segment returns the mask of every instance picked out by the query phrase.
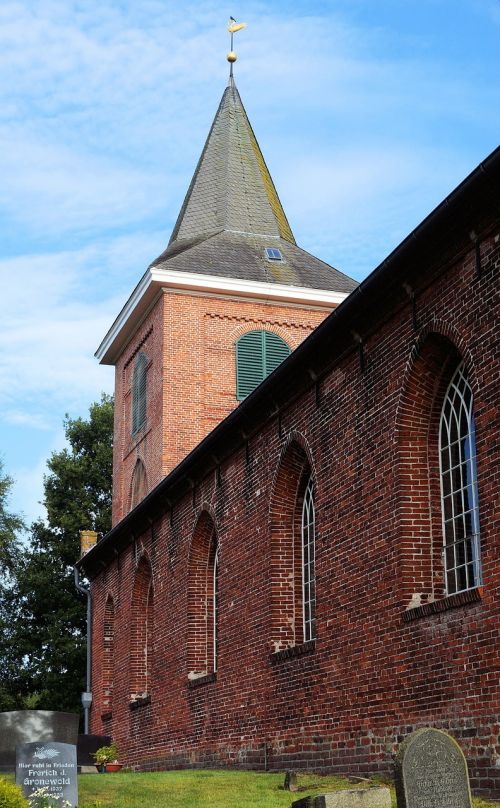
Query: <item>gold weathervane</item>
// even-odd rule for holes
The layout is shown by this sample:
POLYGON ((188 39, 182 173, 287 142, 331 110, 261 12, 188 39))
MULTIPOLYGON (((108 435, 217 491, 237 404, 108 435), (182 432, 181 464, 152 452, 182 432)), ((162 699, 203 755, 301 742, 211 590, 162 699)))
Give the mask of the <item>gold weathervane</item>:
POLYGON ((231 16, 227 25, 227 29, 230 34, 231 39, 230 46, 230 50, 227 55, 227 59, 230 63, 230 76, 232 79, 233 73, 233 65, 237 58, 237 56, 233 49, 233 37, 235 33, 245 28, 248 25, 245 23, 239 23, 231 16))

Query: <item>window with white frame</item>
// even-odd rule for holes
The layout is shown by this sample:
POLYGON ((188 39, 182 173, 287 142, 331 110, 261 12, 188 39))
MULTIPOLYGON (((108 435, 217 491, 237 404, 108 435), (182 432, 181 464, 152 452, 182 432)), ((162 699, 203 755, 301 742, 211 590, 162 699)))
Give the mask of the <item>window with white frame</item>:
POLYGON ((301 525, 302 553, 302 596, 303 618, 303 637, 305 642, 315 639, 316 633, 315 575, 315 519, 314 496, 313 480, 311 476, 307 483, 304 495, 301 525))
POLYGON ((441 495, 444 547, 444 570, 447 595, 469 590, 481 584, 479 518, 476 465, 475 430, 472 392, 463 362, 455 372, 447 390, 441 411, 439 435, 441 495))

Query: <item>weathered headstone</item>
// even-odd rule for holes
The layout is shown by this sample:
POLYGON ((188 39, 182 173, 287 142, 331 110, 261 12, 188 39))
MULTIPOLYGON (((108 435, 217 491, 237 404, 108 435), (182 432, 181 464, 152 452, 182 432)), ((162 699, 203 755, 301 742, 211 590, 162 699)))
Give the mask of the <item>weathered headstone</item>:
POLYGON ((77 744, 77 739, 79 716, 75 713, 34 710, 23 710, 21 711, 12 711, 0 712, 0 772, 15 771, 16 755, 16 747, 20 744, 24 744, 32 742, 51 741, 70 744, 77 744))
POLYGON ((291 791, 289 792, 294 792, 298 791, 297 776, 295 772, 291 771, 287 771, 285 775, 284 784, 284 790, 291 791))
POLYGON ((292 808, 391 808, 391 797, 389 788, 385 787, 375 787, 371 788, 351 789, 345 789, 327 793, 313 797, 310 796, 292 803, 292 808))
POLYGON ((472 802, 466 761, 462 751, 457 742, 446 732, 432 728, 418 729, 405 739, 399 750, 395 764, 395 779, 398 808, 472 808, 472 802))
POLYGON ((44 742, 23 744, 16 746, 16 782, 22 788, 24 797, 28 797, 39 789, 46 788, 50 796, 66 801, 73 807, 78 805, 77 778, 77 768, 76 745, 53 742, 44 742))

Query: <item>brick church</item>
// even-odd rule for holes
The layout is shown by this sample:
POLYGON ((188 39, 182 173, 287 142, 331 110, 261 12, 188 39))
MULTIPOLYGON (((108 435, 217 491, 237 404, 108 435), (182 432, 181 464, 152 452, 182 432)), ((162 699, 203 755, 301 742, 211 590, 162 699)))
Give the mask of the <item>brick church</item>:
POLYGON ((92 583, 92 732, 113 735, 125 764, 146 770, 193 766, 232 766, 275 769, 304 768, 343 773, 390 773, 398 744, 410 730, 431 724, 455 735, 467 756, 473 786, 484 793, 500 793, 497 528, 498 524, 498 307, 500 149, 491 154, 360 284, 298 247, 232 77, 221 101, 167 248, 149 267, 97 350, 99 361, 115 366, 113 528, 83 555, 78 566, 92 583))

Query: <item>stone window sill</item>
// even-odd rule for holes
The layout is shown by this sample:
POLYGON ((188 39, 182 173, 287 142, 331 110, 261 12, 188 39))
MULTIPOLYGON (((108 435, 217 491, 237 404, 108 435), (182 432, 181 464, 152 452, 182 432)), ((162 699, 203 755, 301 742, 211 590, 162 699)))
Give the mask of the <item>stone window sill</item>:
POLYGON ((188 679, 188 685, 189 689, 193 689, 216 681, 216 672, 212 672, 205 675, 197 677, 192 679, 188 679))
POLYGON ((131 700, 129 704, 129 710, 136 710, 151 703, 151 695, 145 695, 145 696, 131 700))
POLYGON ((408 623, 417 619, 440 613, 472 603, 481 601, 483 594, 483 587, 478 587, 473 589, 451 595, 438 600, 423 604, 419 606, 411 608, 405 611, 402 616, 404 622, 408 623))
POLYGON ((301 656, 315 652, 316 643, 315 639, 310 641, 281 650, 270 654, 269 659, 272 665, 301 656))
POLYGON ((112 713, 113 712, 109 711, 101 714, 101 720, 104 721, 110 721, 112 718, 112 713))

